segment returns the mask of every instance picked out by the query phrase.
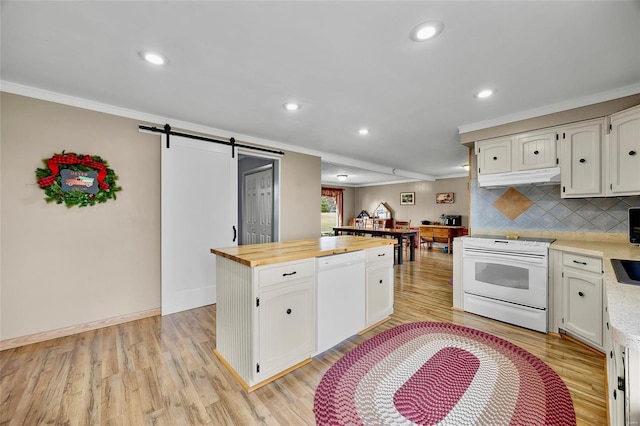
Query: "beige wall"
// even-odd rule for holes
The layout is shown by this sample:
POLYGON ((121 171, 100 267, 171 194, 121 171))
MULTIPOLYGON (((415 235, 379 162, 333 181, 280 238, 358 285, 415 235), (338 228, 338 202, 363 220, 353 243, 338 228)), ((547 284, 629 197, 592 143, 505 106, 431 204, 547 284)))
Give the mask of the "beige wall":
MULTIPOLYGON (((424 181, 408 183, 355 188, 354 207, 350 214, 351 218, 364 209, 371 215, 380 202, 384 202, 393 210, 395 220, 411 220, 412 225, 419 225, 422 220, 436 221, 441 214, 450 215, 462 215, 462 225, 468 226, 469 214, 469 200, 468 177, 437 180, 433 182, 424 181), (435 204, 436 193, 454 192, 454 204, 435 204), (415 192, 415 205, 400 205, 400 192, 415 192)), ((349 215, 345 210, 345 215, 349 215)))
POLYGON ((281 232, 280 236, 282 241, 310 238, 318 238, 321 232, 320 228, 321 166, 320 157, 311 156, 287 151, 281 161, 281 211, 280 220, 281 232))
MULTIPOLYGON (((0 339, 4 340, 144 311, 160 308, 160 136, 138 132, 139 121, 5 93, 0 93, 1 130, 0 159, 0 339), (123 189, 115 200, 91 207, 81 208, 45 203, 44 193, 35 182, 35 169, 42 166, 42 159, 62 151, 101 155, 119 177, 118 183, 123 189)), ((287 152, 281 163, 281 240, 318 236, 320 224, 318 202, 320 191, 320 158, 287 152)))

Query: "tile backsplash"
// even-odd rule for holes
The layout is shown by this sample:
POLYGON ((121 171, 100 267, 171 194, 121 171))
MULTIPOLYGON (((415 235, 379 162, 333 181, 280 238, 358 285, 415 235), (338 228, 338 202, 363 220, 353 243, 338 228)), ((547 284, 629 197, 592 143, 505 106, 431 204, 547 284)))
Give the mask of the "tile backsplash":
POLYGON ((470 225, 472 229, 484 228, 501 229, 606 233, 628 233, 628 207, 640 207, 640 196, 595 198, 562 199, 560 193, 560 185, 535 186, 529 185, 510 188, 481 188, 477 186, 477 179, 471 179, 470 225), (519 195, 512 191, 518 191, 519 195))

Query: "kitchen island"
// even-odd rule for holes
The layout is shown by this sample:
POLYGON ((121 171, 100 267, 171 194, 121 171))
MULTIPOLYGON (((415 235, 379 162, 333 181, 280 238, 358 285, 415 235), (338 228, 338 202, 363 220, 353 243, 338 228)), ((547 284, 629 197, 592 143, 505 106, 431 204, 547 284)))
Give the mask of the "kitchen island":
MULTIPOLYGON (((342 283, 339 274, 333 276, 332 288, 350 288, 349 295, 360 295, 359 300, 353 300, 349 309, 334 314, 351 316, 349 323, 362 325, 353 334, 366 331, 387 319, 393 311, 393 267, 394 249, 393 240, 352 236, 331 237, 210 249, 216 257, 216 290, 217 294, 216 341, 215 354, 240 382, 246 391, 251 391, 311 361, 311 357, 318 353, 318 330, 327 321, 322 317, 328 310, 319 305, 324 289, 318 289, 318 267, 325 259, 334 259, 346 253, 357 253, 361 260, 361 278, 354 280, 352 272, 342 283)), ((334 345, 340 343, 341 339, 329 344, 334 345)), ((326 341, 320 349, 325 350, 326 341)), ((339 299, 343 294, 335 294, 339 299)))

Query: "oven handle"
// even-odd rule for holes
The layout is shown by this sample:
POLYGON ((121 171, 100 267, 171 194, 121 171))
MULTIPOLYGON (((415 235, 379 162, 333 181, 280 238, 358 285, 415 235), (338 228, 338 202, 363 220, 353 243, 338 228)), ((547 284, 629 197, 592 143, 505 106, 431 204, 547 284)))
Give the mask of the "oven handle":
POLYGON ((463 258, 486 259, 497 259, 509 262, 515 261, 530 264, 539 265, 543 265, 547 263, 547 255, 540 255, 524 253, 498 251, 483 249, 463 248, 463 258))

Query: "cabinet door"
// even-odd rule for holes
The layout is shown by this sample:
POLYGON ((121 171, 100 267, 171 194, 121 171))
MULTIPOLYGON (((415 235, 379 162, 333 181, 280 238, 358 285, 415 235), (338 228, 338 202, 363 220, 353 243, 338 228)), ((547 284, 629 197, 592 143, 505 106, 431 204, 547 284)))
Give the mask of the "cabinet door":
POLYGON ((393 313, 394 287, 394 274, 392 265, 385 265, 380 267, 368 266, 366 276, 366 326, 368 327, 385 318, 393 313))
POLYGON ((602 276, 564 268, 563 274, 563 327, 582 340, 597 347, 602 349, 602 330, 603 326, 602 315, 602 276))
POLYGON ((258 312, 259 330, 259 349, 258 362, 261 371, 256 376, 267 378, 301 361, 310 357, 315 345, 315 309, 313 285, 313 280, 308 279, 292 285, 274 290, 261 292, 259 302, 258 312))
POLYGON ((622 347, 614 343, 609 346, 606 354, 607 378, 608 396, 609 418, 609 424, 613 426, 624 425, 625 409, 625 391, 618 389, 618 377, 624 377, 624 353, 621 351, 622 347))
POLYGON ((515 170, 525 170, 545 168, 556 167, 557 156, 556 153, 556 131, 547 131, 542 133, 540 132, 520 135, 516 137, 515 147, 517 158, 514 167, 515 170))
POLYGON ((513 137, 507 137, 477 142, 477 150, 479 166, 478 174, 484 174, 502 173, 512 171, 512 147, 513 137))
POLYGON ((602 175, 602 137, 603 125, 602 121, 598 121, 566 128, 561 131, 561 175, 562 197, 578 197, 603 195, 602 175))
POLYGON ((633 108, 611 116, 610 151, 610 190, 613 194, 620 195, 633 195, 640 194, 640 107, 633 108))

